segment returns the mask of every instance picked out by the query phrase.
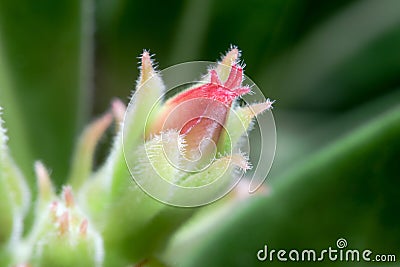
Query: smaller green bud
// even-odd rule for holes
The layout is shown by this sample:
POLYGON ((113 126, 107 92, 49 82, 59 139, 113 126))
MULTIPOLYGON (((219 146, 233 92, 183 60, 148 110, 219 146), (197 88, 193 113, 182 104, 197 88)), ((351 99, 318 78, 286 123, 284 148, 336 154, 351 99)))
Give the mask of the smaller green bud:
POLYGON ((88 219, 79 208, 73 197, 72 188, 68 186, 63 188, 61 199, 53 201, 48 208, 47 215, 35 245, 31 260, 34 266, 102 266, 103 259, 104 255, 102 238, 98 232, 90 226, 88 219))
POLYGON ((100 234, 94 228, 87 217, 80 208, 73 195, 71 186, 64 186, 60 198, 55 195, 51 184, 49 175, 42 163, 36 161, 35 168, 38 180, 38 199, 34 224, 28 236, 23 240, 16 244, 13 253, 13 260, 14 266, 24 266, 23 264, 34 267, 53 266, 89 266, 98 267, 102 266, 104 255, 103 241, 100 234))

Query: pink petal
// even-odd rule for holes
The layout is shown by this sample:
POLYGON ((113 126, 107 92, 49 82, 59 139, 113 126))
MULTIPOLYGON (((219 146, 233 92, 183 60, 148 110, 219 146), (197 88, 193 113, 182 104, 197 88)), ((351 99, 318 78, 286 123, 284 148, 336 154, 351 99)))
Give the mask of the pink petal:
POLYGON ((176 129, 183 135, 186 143, 186 148, 189 154, 194 150, 200 149, 201 142, 206 139, 217 144, 222 130, 225 124, 227 116, 233 101, 242 95, 250 92, 250 88, 241 86, 243 78, 243 68, 235 64, 231 68, 230 73, 226 82, 222 84, 215 70, 210 70, 210 82, 188 90, 181 93, 166 102, 163 111, 151 128, 151 133, 156 134, 163 132, 169 129, 176 129))

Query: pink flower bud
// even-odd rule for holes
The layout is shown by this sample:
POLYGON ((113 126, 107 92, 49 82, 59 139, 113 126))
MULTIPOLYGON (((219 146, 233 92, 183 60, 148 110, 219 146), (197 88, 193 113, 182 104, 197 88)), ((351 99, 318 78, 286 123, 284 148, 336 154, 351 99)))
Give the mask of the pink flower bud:
POLYGON ((229 75, 226 81, 222 83, 215 69, 209 70, 210 82, 200 85, 183 92, 168 100, 157 118, 150 128, 150 134, 158 134, 166 131, 172 129, 178 130, 183 137, 186 145, 186 156, 192 159, 197 157, 199 153, 210 152, 210 146, 215 147, 219 140, 221 133, 226 121, 233 101, 240 96, 250 92, 250 87, 242 86, 243 74, 243 68, 235 63, 231 67, 229 75))

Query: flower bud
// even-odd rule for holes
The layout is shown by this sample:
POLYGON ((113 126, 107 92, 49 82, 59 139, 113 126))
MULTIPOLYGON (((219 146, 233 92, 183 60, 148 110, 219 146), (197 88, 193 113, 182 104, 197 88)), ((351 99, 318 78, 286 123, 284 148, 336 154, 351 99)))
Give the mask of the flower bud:
POLYGON ((39 216, 34 227, 35 227, 27 241, 32 247, 31 255, 29 257, 29 262, 33 262, 33 266, 102 266, 104 254, 103 247, 103 242, 101 236, 91 225, 87 218, 75 202, 71 186, 64 187, 61 195, 61 199, 55 198, 39 216))
POLYGON ((193 160, 197 158, 204 152, 210 153, 210 146, 217 145, 222 131, 225 124, 233 101, 242 95, 250 92, 250 87, 242 86, 243 74, 243 68, 236 64, 231 67, 228 79, 222 83, 215 69, 210 70, 209 76, 210 80, 208 83, 192 88, 177 95, 166 102, 158 116, 153 123, 150 129, 150 135, 158 134, 173 129, 178 131, 183 137, 185 145, 185 155, 188 159, 193 160), (209 141, 204 144, 205 139, 209 141))
MULTIPOLYGON (((175 216, 172 208, 162 203, 188 206, 203 205, 225 194, 251 165, 247 156, 238 149, 225 149, 227 143, 235 147, 241 136, 245 134, 254 116, 271 107, 267 102, 246 107, 239 107, 234 103, 240 97, 250 92, 250 87, 243 85, 243 67, 237 63, 241 52, 236 48, 232 48, 217 66, 210 69, 204 79, 193 86, 169 99, 163 99, 166 89, 162 79, 163 74, 155 70, 149 53, 145 51, 141 57, 140 75, 135 92, 124 116, 121 115, 125 109, 122 103, 113 101, 112 110, 117 121, 123 120, 121 129, 116 136, 112 150, 107 160, 80 189, 79 201, 90 214, 93 221, 102 232, 106 248, 118 248, 124 257, 135 263, 153 254, 154 250, 165 245, 165 237, 189 217, 193 211, 188 209, 180 218, 175 216), (208 187, 199 194, 191 194, 191 189, 208 187), (127 251, 122 248, 123 244, 131 244, 131 250, 127 251), (230 141, 227 132, 232 131, 230 141), (162 223, 163 227, 155 227, 162 223)), ((64 229, 67 229, 67 215, 63 214, 64 229)))

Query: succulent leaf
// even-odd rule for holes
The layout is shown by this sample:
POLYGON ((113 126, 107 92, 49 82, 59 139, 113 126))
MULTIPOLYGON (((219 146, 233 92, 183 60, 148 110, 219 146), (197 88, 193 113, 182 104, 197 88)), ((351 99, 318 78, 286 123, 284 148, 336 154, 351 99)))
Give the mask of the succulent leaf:
POLYGON ((220 144, 218 148, 220 153, 223 154, 229 153, 231 151, 237 151, 240 146, 240 140, 252 127, 253 122, 256 117, 266 111, 272 109, 272 104, 275 102, 268 99, 265 102, 261 103, 254 104, 242 107, 232 108, 229 114, 226 125, 226 131, 223 131, 220 144))
POLYGON ((30 199, 30 191, 23 175, 12 159, 7 146, 7 140, 8 140, 1 116, 1 107, 0 109, 0 245, 8 242, 10 246, 17 242, 21 238, 23 227, 23 219, 28 210, 30 199))
POLYGON ((90 124, 84 131, 78 142, 78 143, 73 160, 70 177, 69 180, 71 185, 75 188, 79 188, 89 176, 92 171, 93 162, 93 158, 96 146, 99 140, 111 123, 112 121, 112 113, 107 113, 101 117, 90 124))

